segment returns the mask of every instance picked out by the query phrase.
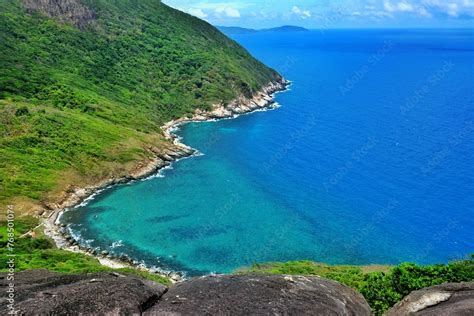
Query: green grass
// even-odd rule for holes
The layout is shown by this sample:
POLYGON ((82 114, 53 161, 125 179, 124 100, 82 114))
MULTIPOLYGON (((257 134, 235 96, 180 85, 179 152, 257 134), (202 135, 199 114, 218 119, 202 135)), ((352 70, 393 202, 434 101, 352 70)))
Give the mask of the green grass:
POLYGON ((248 273, 265 274, 315 275, 340 282, 351 287, 363 295, 376 315, 381 315, 391 307, 413 291, 424 288, 448 282, 463 282, 474 281, 474 254, 469 259, 457 261, 445 264, 422 266, 411 263, 404 263, 393 267, 361 266, 334 266, 307 261, 297 261, 281 263, 256 264, 249 268, 240 269, 237 273, 244 274, 248 273))
POLYGON ((153 143, 161 134, 160 125, 172 119, 189 115, 199 108, 208 110, 212 104, 228 102, 241 94, 250 95, 267 83, 277 78, 278 74, 250 56, 244 49, 204 21, 173 9, 157 1, 101 0, 81 1, 96 13, 97 20, 83 29, 45 17, 41 12, 27 14, 18 0, 0 0, 0 110, 0 206, 20 197, 40 202, 48 197, 47 193, 55 189, 66 171, 73 172, 86 180, 98 174, 112 172, 104 166, 111 163, 122 164, 143 159, 151 145, 165 146, 153 143), (131 139, 136 141, 133 146, 121 146, 131 139))
MULTIPOLYGON (((30 236, 20 237, 24 234, 34 229, 38 224, 38 219, 28 216, 15 219, 15 241, 14 245, 15 263, 15 270, 20 271, 32 269, 46 269, 56 272, 71 274, 102 272, 115 272, 142 277, 166 285, 170 285, 171 281, 167 278, 159 275, 132 268, 113 269, 102 265, 96 258, 84 254, 76 253, 56 248, 51 240, 43 235, 41 226, 35 230, 35 237, 30 236)), ((0 222, 0 271, 8 271, 7 263, 9 251, 7 247, 7 229, 6 222, 0 222)))

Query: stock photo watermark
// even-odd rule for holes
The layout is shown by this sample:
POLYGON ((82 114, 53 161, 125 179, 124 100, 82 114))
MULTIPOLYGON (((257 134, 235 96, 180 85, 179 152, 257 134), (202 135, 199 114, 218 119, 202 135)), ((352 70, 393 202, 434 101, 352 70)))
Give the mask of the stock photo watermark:
POLYGON ((275 151, 273 155, 269 158, 267 162, 263 164, 261 169, 263 173, 271 173, 275 167, 281 160, 286 159, 287 155, 293 150, 298 143, 308 136, 312 129, 316 126, 317 122, 317 118, 315 114, 310 114, 304 125, 294 130, 291 134, 286 142, 275 151))
POLYGON ((344 85, 339 86, 340 93, 344 96, 353 90, 356 85, 369 73, 372 68, 379 64, 382 59, 393 49, 394 43, 390 40, 385 40, 383 46, 378 49, 375 53, 368 57, 367 62, 357 70, 353 72, 351 76, 347 78, 344 85))
POLYGON ((15 252, 15 214, 13 205, 8 205, 6 215, 7 222, 6 226, 7 236, 7 242, 6 246, 7 252, 7 265, 8 271, 6 277, 7 284, 6 289, 6 297, 8 314, 11 315, 17 314, 15 307, 15 269, 16 265, 15 252))
POLYGON ((355 252, 357 247, 362 243, 379 227, 381 223, 391 215, 393 211, 397 209, 399 205, 399 199, 391 198, 385 207, 375 212, 371 218, 370 222, 361 229, 358 233, 350 242, 345 244, 344 247, 346 251, 350 251, 355 252))
POLYGON ((377 145, 377 139, 373 137, 369 137, 364 145, 358 149, 352 152, 349 158, 343 166, 339 168, 337 172, 331 176, 328 180, 323 183, 323 185, 327 193, 332 187, 337 185, 356 165, 358 163, 377 145))
POLYGON ((449 138, 447 142, 440 151, 436 152, 426 164, 422 167, 420 169, 423 175, 426 176, 431 173, 447 159, 449 155, 454 149, 456 147, 465 141, 473 133, 474 129, 474 122, 468 121, 460 131, 456 134, 449 138))
POLYGON ((444 61, 442 66, 429 76, 425 83, 418 89, 413 92, 413 93, 400 108, 402 115, 406 115, 425 99, 428 94, 446 77, 449 72, 451 72, 455 65, 452 61, 448 60, 449 61, 444 61))

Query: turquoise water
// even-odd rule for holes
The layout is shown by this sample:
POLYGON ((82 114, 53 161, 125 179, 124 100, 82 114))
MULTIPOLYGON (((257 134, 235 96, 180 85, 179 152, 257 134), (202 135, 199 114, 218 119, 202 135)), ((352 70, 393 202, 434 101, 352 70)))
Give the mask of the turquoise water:
POLYGON ((423 263, 445 262, 474 252, 474 158, 474 34, 472 30, 425 30, 381 31, 359 30, 241 35, 234 38, 260 59, 293 81, 290 91, 275 96, 281 107, 275 110, 245 115, 233 120, 186 124, 178 133, 185 143, 199 150, 202 155, 177 162, 154 178, 108 189, 87 205, 65 213, 61 219, 84 243, 119 254, 124 253, 149 265, 193 275, 215 272, 226 272, 257 262, 307 259, 336 264, 390 264, 408 261, 423 263))

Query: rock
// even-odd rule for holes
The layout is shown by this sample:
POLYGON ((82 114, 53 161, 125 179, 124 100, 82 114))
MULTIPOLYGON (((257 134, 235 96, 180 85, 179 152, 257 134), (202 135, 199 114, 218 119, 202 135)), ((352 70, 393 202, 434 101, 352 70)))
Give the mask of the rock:
POLYGON ((427 315, 448 315, 467 316, 474 315, 474 281, 467 283, 450 283, 436 286, 412 292, 400 302, 398 303, 386 313, 386 316, 427 315))
POLYGON ((247 107, 242 106, 238 107, 235 107, 230 110, 235 114, 241 114, 245 113, 249 111, 249 110, 245 108, 247 107))
POLYGON ((159 156, 159 158, 166 162, 170 162, 174 161, 174 158, 164 153, 161 153, 157 156, 159 156))
POLYGON ((213 118, 218 119, 230 117, 233 115, 231 111, 222 106, 216 108, 211 112, 208 114, 209 118, 213 118))
POLYGON ((52 18, 56 18, 63 22, 71 23, 81 28, 83 28, 96 19, 96 14, 79 0, 63 0, 59 1, 55 0, 23 0, 22 3, 25 9, 30 13, 38 11, 52 18))
MULTIPOLYGON (((42 270, 30 270, 15 274, 15 308, 19 314, 52 314, 59 315, 64 314, 127 315, 144 313, 146 315, 231 315, 253 314, 276 315, 371 315, 369 307, 361 295, 337 282, 315 277, 272 275, 267 276, 251 275, 237 275, 207 276, 178 283, 169 290, 164 286, 150 281, 115 273, 100 273, 76 275, 65 275, 42 270)), ((8 300, 0 298, 0 315, 6 315, 8 311, 8 300)), ((0 273, 0 286, 7 287, 6 273, 0 273)))
POLYGON ((336 282, 316 277, 270 275, 266 276, 254 275, 221 275, 201 277, 178 283, 162 296, 158 303, 145 312, 146 315, 282 315, 371 315, 370 308, 362 296, 351 289, 336 282))
MULTIPOLYGON (((15 308, 20 315, 66 315, 89 314, 99 315, 110 314, 116 315, 123 314, 129 315, 134 314, 139 314, 154 304, 167 291, 166 287, 149 281, 127 276, 116 276, 116 274, 102 273, 75 275, 64 275, 43 270, 32 270, 15 273, 15 308)), ((0 300, 0 315, 7 315, 8 309, 6 300, 0 300)), ((3 289, 7 287, 6 273, 0 273, 0 284, 3 289)))
POLYGON ((35 212, 37 216, 43 216, 46 212, 44 208, 38 208, 35 212))

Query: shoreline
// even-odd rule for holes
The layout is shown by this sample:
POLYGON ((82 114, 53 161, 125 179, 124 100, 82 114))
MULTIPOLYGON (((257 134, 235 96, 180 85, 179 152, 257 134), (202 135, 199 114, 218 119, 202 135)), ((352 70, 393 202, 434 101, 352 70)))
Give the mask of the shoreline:
POLYGON ((159 151, 151 149, 154 155, 152 160, 140 166, 128 175, 123 177, 104 180, 94 185, 83 188, 77 187, 68 190, 65 197, 59 203, 45 206, 49 209, 47 217, 42 220, 45 235, 51 238, 59 249, 85 254, 97 258, 102 265, 112 268, 134 268, 158 274, 171 279, 172 283, 185 279, 178 272, 161 270, 157 267, 153 268, 147 267, 143 263, 135 261, 126 255, 118 256, 112 255, 105 250, 100 252, 95 249, 88 248, 81 245, 66 231, 66 226, 58 222, 61 215, 66 211, 87 202, 105 190, 114 186, 148 178, 153 176, 176 161, 197 155, 198 151, 182 143, 180 138, 173 133, 183 124, 193 122, 202 122, 236 118, 241 115, 272 108, 275 103, 274 97, 276 93, 286 91, 291 82, 279 77, 278 81, 270 82, 250 98, 241 96, 226 105, 214 105, 213 110, 209 111, 196 110, 194 116, 176 119, 166 123, 161 128, 166 138, 173 146, 159 151))

